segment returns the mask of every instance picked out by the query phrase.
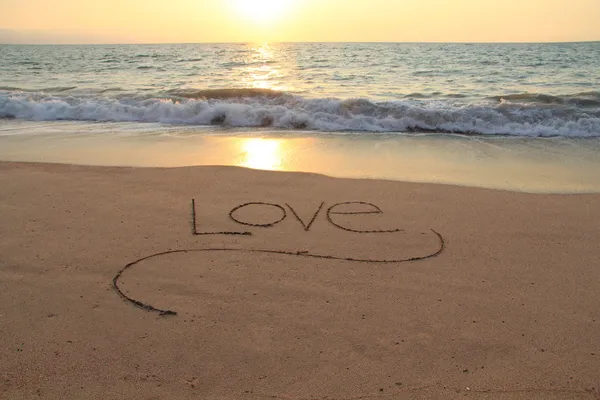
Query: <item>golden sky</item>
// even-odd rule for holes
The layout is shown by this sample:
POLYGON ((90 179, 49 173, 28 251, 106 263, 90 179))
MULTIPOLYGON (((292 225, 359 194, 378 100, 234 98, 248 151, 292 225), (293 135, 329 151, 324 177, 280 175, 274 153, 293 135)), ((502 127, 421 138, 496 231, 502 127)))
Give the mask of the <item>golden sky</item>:
POLYGON ((249 42, 264 41, 319 42, 329 41, 364 42, 393 41, 473 42, 570 41, 600 40, 600 0, 168 0, 0 0, 0 43, 15 42, 52 43, 211 42, 249 42))

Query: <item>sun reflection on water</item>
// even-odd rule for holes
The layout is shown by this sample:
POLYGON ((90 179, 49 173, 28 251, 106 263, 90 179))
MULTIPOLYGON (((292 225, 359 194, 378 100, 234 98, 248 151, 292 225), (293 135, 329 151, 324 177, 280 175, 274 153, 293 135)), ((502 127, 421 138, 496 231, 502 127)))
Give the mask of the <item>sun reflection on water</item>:
POLYGON ((277 64, 277 56, 274 48, 266 42, 253 48, 248 60, 248 66, 245 67, 242 80, 245 86, 254 88, 278 90, 282 90, 281 81, 283 74, 277 64))
POLYGON ((243 158, 239 164, 241 166, 255 169, 270 170, 282 170, 283 166, 284 150, 283 152, 282 140, 275 139, 253 138, 247 139, 240 139, 240 146, 243 154, 243 158))

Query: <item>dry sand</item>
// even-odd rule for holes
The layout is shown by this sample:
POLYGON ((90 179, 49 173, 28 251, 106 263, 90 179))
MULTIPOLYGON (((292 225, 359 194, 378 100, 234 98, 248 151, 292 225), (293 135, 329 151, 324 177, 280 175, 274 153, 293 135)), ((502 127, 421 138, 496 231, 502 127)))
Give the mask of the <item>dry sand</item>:
POLYGON ((40 164, 0 163, 0 398, 101 399, 600 399, 600 195, 538 195, 437 185, 332 178, 308 174, 256 171, 230 167, 202 167, 167 169, 106 168, 40 164), (192 235, 191 198, 196 200, 197 233, 232 231, 253 233, 249 235, 192 235), (143 309, 117 294, 112 280, 130 263, 116 282, 125 296, 146 306, 178 313, 173 315, 143 309), (271 227, 246 226, 231 220, 229 211, 251 201, 275 205, 246 205, 231 214, 240 221, 262 225, 285 218, 271 227), (370 204, 335 204, 357 201, 370 204))

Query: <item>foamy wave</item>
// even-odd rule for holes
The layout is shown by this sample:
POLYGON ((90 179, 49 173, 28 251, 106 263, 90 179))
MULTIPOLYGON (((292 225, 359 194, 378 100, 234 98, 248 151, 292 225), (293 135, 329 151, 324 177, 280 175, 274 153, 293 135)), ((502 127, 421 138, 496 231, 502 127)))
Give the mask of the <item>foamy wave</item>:
POLYGON ((442 100, 420 101, 415 100, 380 102, 375 103, 366 99, 341 100, 335 99, 309 99, 294 95, 268 91, 222 91, 178 91, 162 98, 145 98, 123 95, 119 98, 101 97, 96 94, 86 96, 0 91, 0 117, 40 121, 69 120, 113 122, 156 122, 165 124, 218 125, 237 127, 271 127, 281 129, 301 129, 334 132, 345 131, 368 132, 440 132, 470 134, 497 134, 527 136, 554 136, 585 137, 600 136, 600 107, 577 107, 567 104, 554 102, 542 104, 516 103, 504 100, 498 103, 464 104, 442 100))

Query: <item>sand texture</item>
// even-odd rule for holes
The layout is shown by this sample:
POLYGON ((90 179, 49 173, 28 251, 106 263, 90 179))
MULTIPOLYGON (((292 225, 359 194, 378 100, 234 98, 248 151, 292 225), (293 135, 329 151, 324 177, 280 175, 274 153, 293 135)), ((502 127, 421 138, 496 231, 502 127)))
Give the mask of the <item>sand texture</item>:
POLYGON ((0 162, 0 399, 249 399, 600 399, 600 195, 539 195, 428 184, 338 179, 308 174, 257 171, 231 167, 198 167, 167 169, 110 168, 0 162))

